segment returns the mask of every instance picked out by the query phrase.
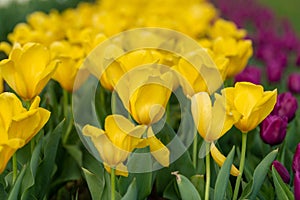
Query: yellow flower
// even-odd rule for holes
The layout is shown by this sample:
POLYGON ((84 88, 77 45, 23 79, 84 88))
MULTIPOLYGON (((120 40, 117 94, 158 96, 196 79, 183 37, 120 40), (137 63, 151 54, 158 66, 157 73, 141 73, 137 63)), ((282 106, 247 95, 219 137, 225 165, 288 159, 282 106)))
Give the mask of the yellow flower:
POLYGON ((237 82, 234 87, 229 87, 222 90, 222 94, 225 95, 227 104, 237 111, 242 114, 242 118, 234 124, 235 126, 243 132, 247 132, 252 130, 256 127, 270 114, 273 109, 276 102, 277 96, 277 90, 269 91, 264 92, 264 88, 262 86, 253 84, 248 82, 237 82))
POLYGON ((56 59, 60 61, 56 70, 53 76, 51 77, 55 80, 58 81, 61 86, 61 87, 70 92, 74 90, 78 89, 85 80, 87 79, 89 74, 88 70, 81 68, 84 58, 84 52, 79 45, 71 45, 69 42, 65 41, 58 41, 60 42, 55 42, 51 44, 50 49, 53 59, 56 59), (81 69, 80 75, 81 77, 77 79, 79 82, 74 85, 75 79, 78 74, 78 73, 81 69))
POLYGON ((205 141, 209 142, 213 142, 221 137, 232 127, 234 123, 238 121, 241 116, 239 113, 234 110, 230 110, 230 108, 226 107, 225 98, 215 93, 215 100, 213 106, 209 95, 205 92, 201 92, 194 95, 191 99, 191 107, 193 119, 199 133, 205 141))
POLYGON ((143 138, 142 142, 136 147, 141 148, 143 148, 148 146, 150 147, 150 151, 152 155, 162 166, 167 167, 169 166, 170 162, 170 152, 168 148, 157 138, 156 137, 151 127, 150 126, 147 130, 147 137, 145 138, 143 138))
POLYGON ((1 110, 0 115, 0 171, 1 174, 5 168, 7 163, 16 150, 20 148, 31 140, 46 123, 50 116, 50 112, 45 109, 39 107, 40 98, 37 96, 33 101, 29 110, 27 111, 22 105, 21 101, 17 98, 15 94, 6 92, 1 94, 0 95, 0 106, 1 110))
MULTIPOLYGON (((213 142, 211 145, 211 152, 210 152, 213 158, 217 164, 221 167, 224 163, 226 159, 226 157, 222 154, 221 153, 214 144, 213 142)), ((230 173, 234 176, 238 176, 240 172, 239 171, 234 165, 232 165, 230 173)))
POLYGON ((174 80, 173 75, 171 71, 163 72, 156 66, 153 68, 149 66, 149 67, 138 68, 132 71, 132 73, 127 73, 126 79, 116 86, 116 90, 122 101, 125 107, 136 121, 140 124, 150 125, 155 123, 159 121, 164 115, 167 103, 172 93, 174 80))
POLYGON ((110 168, 116 168, 116 175, 128 176, 127 168, 123 163, 127 158, 132 151, 136 148, 138 144, 142 142, 141 136, 145 133, 147 127, 142 125, 134 126, 129 120, 124 117, 120 115, 109 115, 105 120, 105 131, 90 125, 86 125, 83 129, 83 134, 90 137, 106 167, 107 171, 110 172, 110 168))
POLYGON ((185 94, 191 96, 199 92, 207 92, 212 93, 216 91, 223 83, 223 80, 221 72, 213 62, 207 53, 206 51, 201 57, 203 64, 197 68, 183 58, 180 59, 177 65, 173 66, 172 69, 173 69, 179 73, 181 77, 179 79, 180 82, 182 87, 185 94))
POLYGON ((232 37, 237 39, 241 39, 245 37, 246 35, 246 31, 243 29, 238 29, 235 23, 225 20, 221 18, 218 18, 214 23, 212 27, 211 27, 209 31, 209 35, 211 38, 224 37, 232 37))
POLYGON ((227 72, 227 77, 232 77, 239 73, 246 67, 248 60, 252 55, 253 54, 252 43, 250 40, 237 40, 233 38, 223 38, 219 37, 214 40, 212 49, 215 54, 218 55, 220 54, 225 56, 225 57, 229 59, 229 64, 227 72))
POLYGON ((21 97, 25 100, 30 100, 39 94, 43 89, 48 82, 55 71, 57 65, 57 61, 52 61, 50 58, 50 53, 47 48, 39 44, 35 43, 27 43, 22 47, 18 44, 14 46, 10 54, 8 59, 5 59, 0 62, 0 73, 3 78, 14 91, 21 97))

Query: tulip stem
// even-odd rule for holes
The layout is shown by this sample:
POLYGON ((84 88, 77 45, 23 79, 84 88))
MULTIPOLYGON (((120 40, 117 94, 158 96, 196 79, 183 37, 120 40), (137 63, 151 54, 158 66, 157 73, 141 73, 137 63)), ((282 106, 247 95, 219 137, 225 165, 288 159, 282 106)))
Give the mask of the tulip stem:
POLYGON ((17 168, 17 156, 15 152, 13 155, 12 161, 13 163, 13 178, 12 183, 14 184, 17 178, 18 169, 17 168))
POLYGON ((194 134, 193 149, 193 165, 196 170, 197 164, 197 141, 198 143, 197 138, 197 131, 196 129, 194 134))
POLYGON ((206 180, 205 195, 205 200, 209 200, 210 184, 210 152, 209 154, 210 150, 210 143, 206 142, 206 180))
POLYGON ((70 110, 68 110, 69 104, 69 94, 67 90, 63 90, 63 103, 64 109, 63 107, 64 117, 67 119, 69 119, 68 124, 67 130, 66 131, 63 137, 63 144, 66 144, 69 136, 71 132, 73 124, 73 115, 71 111, 70 116, 67 115, 69 115, 68 111, 70 110))
POLYGON ((113 168, 111 168, 111 200, 115 200, 115 169, 113 168))
POLYGON ((237 180, 235 186, 233 198, 233 200, 236 200, 238 196, 239 189, 242 176, 244 168, 245 160, 246 151, 247 137, 247 133, 242 133, 242 145, 241 158, 239 168, 240 173, 237 178, 237 180))

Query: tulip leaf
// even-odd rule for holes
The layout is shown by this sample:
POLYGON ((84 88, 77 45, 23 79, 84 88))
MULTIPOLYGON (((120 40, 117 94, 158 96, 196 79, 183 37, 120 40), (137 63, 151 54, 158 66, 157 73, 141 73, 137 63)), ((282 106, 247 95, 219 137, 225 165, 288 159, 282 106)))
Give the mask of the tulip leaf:
POLYGON ((163 197, 167 199, 178 200, 182 199, 180 198, 180 194, 177 184, 176 179, 173 178, 166 187, 164 191, 163 192, 163 197))
POLYGON ((128 177, 125 177, 121 176, 119 180, 119 190, 121 195, 125 195, 133 180, 136 179, 137 190, 138 192, 138 198, 136 199, 145 199, 151 193, 152 189, 153 182, 152 181, 152 172, 153 171, 149 171, 152 168, 152 160, 150 152, 149 147, 145 147, 145 148, 138 149, 129 157, 127 162, 127 166, 129 173, 128 177), (143 173, 139 173, 143 168, 148 170, 149 172, 143 173), (143 156, 140 155, 143 154, 143 156))
POLYGON ((99 179, 96 175, 84 168, 82 168, 84 174, 87 182, 90 193, 92 197, 92 199, 101 199, 102 194, 105 184, 103 181, 104 180, 99 179))
POLYGON ((137 185, 136 183, 136 179, 134 178, 131 184, 130 184, 126 193, 122 198, 121 200, 128 200, 137 199, 138 195, 137 185))
POLYGON ((262 185, 269 170, 272 163, 275 159, 277 155, 278 151, 278 149, 276 149, 269 153, 258 165, 255 169, 254 171, 253 178, 246 186, 242 194, 242 198, 246 198, 251 200, 255 199, 262 185))
POLYGON ((201 197, 202 198, 204 199, 205 193, 205 182, 204 175, 195 175, 191 177, 191 181, 197 190, 199 194, 201 197))
POLYGON ((32 199, 34 198, 39 199, 43 199, 46 194, 48 188, 50 184, 51 176, 55 167, 55 162, 56 154, 58 146, 65 123, 65 119, 62 122, 57 125, 53 132, 47 134, 40 142, 42 142, 44 147, 43 150, 43 160, 41 161, 40 162, 36 172, 35 180, 34 185, 29 188, 27 192, 22 195, 22 199, 32 199))
POLYGON ((82 151, 80 151, 79 147, 80 149, 80 147, 76 145, 64 145, 64 147, 68 152, 74 159, 80 167, 81 165, 82 167, 82 151))
POLYGON ((216 200, 220 200, 224 199, 224 198, 228 183, 230 174, 230 170, 232 165, 233 160, 235 151, 235 147, 233 147, 225 161, 220 170, 218 174, 215 186, 214 195, 214 199, 216 200))
POLYGON ((170 149, 170 161, 172 162, 168 168, 163 168, 157 172, 156 181, 156 185, 157 191, 160 195, 164 191, 166 187, 170 182, 173 178, 170 173, 174 171, 179 171, 183 174, 184 174, 188 177, 190 177, 195 174, 195 170, 193 166, 192 161, 186 147, 185 146, 179 138, 171 127, 166 123, 162 130, 157 134, 157 138, 158 136, 164 144, 168 144, 172 141, 172 146, 176 148, 177 149, 170 149), (177 155, 182 152, 182 155, 177 155))
POLYGON ((272 174, 275 187, 276 194, 278 199, 287 199, 292 200, 294 199, 294 195, 293 194, 285 183, 284 183, 282 179, 274 167, 272 167, 272 174))
POLYGON ((14 200, 19 199, 19 193, 23 179, 25 172, 28 166, 29 165, 25 165, 22 169, 17 178, 15 183, 12 188, 7 199, 8 200, 14 200))
POLYGON ((198 192, 194 186, 190 181, 189 179, 182 175, 176 172, 171 173, 176 176, 177 185, 179 189, 182 200, 201 200, 201 198, 198 192))
POLYGON ((22 194, 22 198, 26 199, 26 196, 30 196, 30 194, 29 189, 34 185, 35 181, 36 174, 40 159, 41 148, 42 146, 42 142, 39 142, 37 146, 35 147, 31 158, 29 167, 26 169, 22 183, 22 190, 23 188, 22 194))

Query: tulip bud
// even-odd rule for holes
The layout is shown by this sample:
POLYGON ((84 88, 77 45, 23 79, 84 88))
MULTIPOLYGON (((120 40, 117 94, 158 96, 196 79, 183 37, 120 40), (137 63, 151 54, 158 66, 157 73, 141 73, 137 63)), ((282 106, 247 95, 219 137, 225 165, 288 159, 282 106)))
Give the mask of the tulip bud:
MULTIPOLYGON (((297 146, 296 150, 294 154, 292 165, 292 169, 294 173, 296 172, 300 172, 300 142, 297 146)), ((300 179, 299 180, 300 182, 300 179)))
POLYGON ((286 135, 287 123, 287 119, 286 117, 282 117, 275 115, 270 115, 262 122, 260 131, 260 135, 263 141, 268 144, 272 145, 276 145, 281 143, 284 139, 286 135))
POLYGON ((294 73, 295 74, 290 74, 288 78, 288 87, 291 92, 296 93, 300 93, 300 74, 294 73))
POLYGON ((235 82, 240 82, 244 81, 249 82, 256 84, 260 84, 261 80, 261 69, 258 68, 253 66, 249 66, 246 68, 239 74, 235 77, 235 82))
POLYGON ((298 108, 298 103, 296 98, 289 92, 285 92, 278 95, 276 104, 272 112, 272 115, 277 115, 283 117, 285 117, 284 116, 288 118, 288 122, 290 122, 295 116, 295 114, 298 108))
POLYGON ((272 164, 277 171, 284 182, 288 184, 290 181, 290 175, 288 171, 279 161, 275 160, 272 164))
POLYGON ((300 200, 300 171, 298 171, 295 173, 294 180, 294 194, 295 200, 300 200))

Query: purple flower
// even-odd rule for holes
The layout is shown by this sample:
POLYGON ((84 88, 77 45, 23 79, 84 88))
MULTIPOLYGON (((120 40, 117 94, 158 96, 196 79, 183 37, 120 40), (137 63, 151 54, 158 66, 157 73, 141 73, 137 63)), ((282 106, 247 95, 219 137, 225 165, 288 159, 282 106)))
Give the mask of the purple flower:
POLYGON ((279 174, 284 182, 288 184, 290 181, 290 175, 288 171, 279 161, 275 160, 272 164, 279 174))
MULTIPOLYGON (((300 172, 300 143, 299 143, 296 148, 296 150, 294 154, 292 165, 292 169, 294 173, 296 172, 300 172)), ((300 179, 299 180, 300 182, 300 179)))
POLYGON ((295 116, 295 114, 298 108, 298 103, 296 98, 289 92, 285 92, 278 95, 276 104, 272 112, 272 115, 278 115, 282 117, 286 116, 288 118, 288 122, 290 122, 295 116))
POLYGON ((283 72, 283 68, 281 67, 279 62, 277 62, 274 60, 267 63, 267 77, 270 83, 271 82, 277 82, 281 80, 283 72))
POLYGON ((286 135, 287 123, 287 117, 282 117, 275 115, 270 115, 262 122, 260 131, 260 135, 263 141, 268 144, 272 145, 276 145, 282 143, 286 135))
POLYGON ((290 74, 288 78, 288 87, 291 92, 296 93, 300 93, 300 74, 298 73, 292 73, 294 74, 290 74))
POLYGON ((299 66, 300 66, 300 53, 299 51, 296 59, 296 65, 299 66))
POLYGON ((300 200, 300 171, 297 171, 294 176, 294 194, 295 200, 300 200))
POLYGON ((258 68, 253 66, 249 66, 246 68, 239 74, 235 77, 235 82, 240 82, 244 81, 251 82, 255 84, 260 84, 261 80, 261 69, 258 68))

